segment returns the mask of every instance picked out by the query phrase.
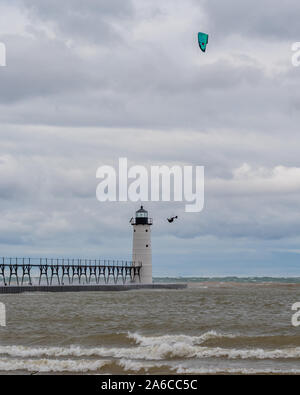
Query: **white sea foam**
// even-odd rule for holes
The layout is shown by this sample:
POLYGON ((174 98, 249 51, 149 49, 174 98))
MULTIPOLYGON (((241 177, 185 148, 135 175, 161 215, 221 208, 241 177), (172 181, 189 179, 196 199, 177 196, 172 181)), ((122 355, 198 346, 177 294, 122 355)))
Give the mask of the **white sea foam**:
POLYGON ((33 357, 38 358, 44 357, 49 358, 58 358, 62 357, 67 358, 83 358, 92 357, 111 358, 129 360, 137 360, 152 361, 178 358, 185 359, 215 358, 234 359, 300 359, 300 347, 295 347, 275 349, 251 348, 243 348, 239 349, 235 348, 209 347, 202 345, 206 340, 214 338, 234 337, 234 335, 224 335, 211 331, 198 336, 176 335, 169 335, 153 337, 149 337, 134 333, 129 333, 127 336, 135 341, 136 345, 129 347, 94 347, 88 348, 75 345, 64 347, 41 347, 11 346, 0 346, 0 355, 6 355, 14 357, 29 358, 33 357))
POLYGON ((239 359, 296 359, 300 358, 300 347, 287 348, 281 349, 268 350, 260 348, 250 349, 226 349, 218 347, 202 347, 195 351, 193 356, 196 358, 210 358, 214 357, 218 358, 239 359))
POLYGON ((128 333, 128 337, 133 340, 138 344, 145 346, 151 346, 160 345, 164 343, 169 344, 174 344, 179 342, 182 343, 191 344, 189 345, 201 344, 210 339, 219 338, 232 338, 236 335, 226 334, 220 334, 215 331, 209 331, 199 336, 177 335, 168 335, 149 337, 151 336, 144 336, 137 333, 128 333))
POLYGON ((180 366, 176 367, 170 369, 179 374, 237 374, 249 375, 256 374, 300 374, 300 369, 280 369, 266 368, 262 369, 248 368, 194 368, 185 368, 180 366))
POLYGON ((137 372, 143 370, 147 372, 152 368, 160 368, 167 365, 160 363, 152 363, 144 361, 143 362, 139 362, 127 359, 120 359, 122 360, 118 361, 118 365, 123 368, 124 371, 133 371, 137 372))
POLYGON ((60 347, 37 347, 37 348, 22 346, 0 346, 0 355, 8 355, 14 357, 24 357, 22 358, 37 357, 91 357, 95 356, 100 357, 126 358, 133 359, 156 360, 162 359, 164 352, 156 348, 158 347, 143 347, 121 348, 114 348, 116 347, 108 348, 101 347, 93 348, 86 348, 78 346, 60 347))
POLYGON ((82 348, 78 346, 74 346, 62 348, 56 347, 30 348, 19 346, 5 346, 0 347, 0 354, 9 356, 26 358, 33 357, 90 357, 95 356, 99 357, 126 358, 136 360, 162 360, 172 358, 215 358, 238 359, 300 359, 300 347, 292 348, 270 350, 260 349, 228 349, 217 347, 210 347, 192 346, 183 342, 179 342, 172 345, 168 344, 164 344, 140 347, 126 348, 82 348))
POLYGON ((0 371, 15 371, 20 370, 32 372, 36 371, 37 372, 78 372, 76 373, 82 372, 95 371, 99 370, 106 365, 111 363, 111 361, 97 360, 68 360, 46 359, 19 359, 1 358, 0 363, 0 371))
MULTIPOLYGON (((44 373, 57 372, 84 373, 90 372, 93 373, 100 372, 103 367, 111 365, 114 361, 106 360, 73 360, 45 359, 27 359, 1 358, 0 363, 0 371, 23 371, 44 373)), ((177 366, 173 366, 166 363, 159 363, 139 362, 127 359, 121 359, 116 363, 125 371, 138 372, 143 371, 147 372, 152 368, 160 368, 164 367, 179 374, 265 374, 300 374, 300 369, 255 368, 244 368, 214 367, 204 367, 186 368, 181 365, 177 366)))

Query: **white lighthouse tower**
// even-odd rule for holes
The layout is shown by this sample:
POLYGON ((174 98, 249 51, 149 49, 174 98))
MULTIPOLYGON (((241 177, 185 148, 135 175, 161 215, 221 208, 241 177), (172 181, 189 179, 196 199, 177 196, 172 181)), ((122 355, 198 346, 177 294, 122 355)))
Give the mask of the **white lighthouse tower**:
POLYGON ((152 283, 152 259, 151 236, 151 231, 152 219, 148 217, 148 213, 142 206, 138 211, 137 209, 135 218, 132 218, 130 222, 133 227, 133 250, 132 259, 135 264, 142 263, 141 274, 140 278, 142 283, 147 284, 152 283))

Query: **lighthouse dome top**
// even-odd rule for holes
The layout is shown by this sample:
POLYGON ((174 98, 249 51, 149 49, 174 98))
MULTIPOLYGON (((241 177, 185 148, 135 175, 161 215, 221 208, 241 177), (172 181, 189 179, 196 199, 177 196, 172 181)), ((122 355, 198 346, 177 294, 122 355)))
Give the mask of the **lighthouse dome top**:
POLYGON ((133 225, 152 225, 153 221, 151 220, 153 219, 148 217, 148 211, 143 208, 145 207, 141 206, 139 210, 136 211, 135 218, 131 218, 130 223, 133 225))
POLYGON ((136 218, 144 218, 148 217, 148 211, 144 209, 144 208, 142 205, 140 209, 136 211, 136 218))

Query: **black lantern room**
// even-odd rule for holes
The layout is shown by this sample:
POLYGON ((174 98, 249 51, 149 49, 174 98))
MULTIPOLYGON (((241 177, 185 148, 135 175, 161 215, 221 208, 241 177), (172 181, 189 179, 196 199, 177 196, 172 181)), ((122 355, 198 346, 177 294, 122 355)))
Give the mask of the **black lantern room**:
POLYGON ((149 218, 148 215, 148 211, 143 208, 145 207, 141 206, 139 210, 136 211, 136 215, 135 218, 132 218, 131 223, 133 225, 152 225, 152 218, 149 218))

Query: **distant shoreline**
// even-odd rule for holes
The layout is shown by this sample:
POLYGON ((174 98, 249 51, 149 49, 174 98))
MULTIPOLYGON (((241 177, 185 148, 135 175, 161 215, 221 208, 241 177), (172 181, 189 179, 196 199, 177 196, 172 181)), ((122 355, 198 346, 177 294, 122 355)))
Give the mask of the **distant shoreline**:
POLYGON ((300 277, 262 277, 244 277, 228 276, 223 277, 154 277, 152 282, 159 283, 166 283, 170 282, 174 283, 178 282, 183 283, 203 283, 218 284, 222 283, 233 284, 300 284, 300 277))

